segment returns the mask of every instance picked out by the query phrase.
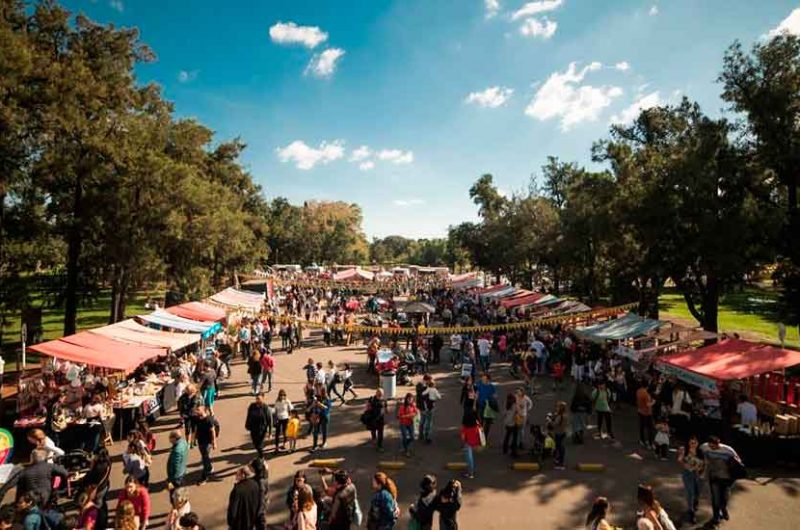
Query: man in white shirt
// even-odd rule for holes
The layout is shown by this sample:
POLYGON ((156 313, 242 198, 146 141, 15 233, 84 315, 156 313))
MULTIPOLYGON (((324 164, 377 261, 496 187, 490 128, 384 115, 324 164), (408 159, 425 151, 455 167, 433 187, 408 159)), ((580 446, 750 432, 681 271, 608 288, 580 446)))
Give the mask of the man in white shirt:
POLYGON ((740 416, 740 423, 744 426, 749 427, 757 424, 758 418, 758 414, 756 406, 751 402, 748 399, 746 395, 741 395, 739 398, 739 403, 737 406, 737 412, 740 416))
POLYGON ((462 338, 460 334, 455 333, 450 336, 451 362, 453 368, 460 364, 461 356, 462 338))
POLYGON ((483 372, 488 372, 490 364, 490 357, 491 343, 485 335, 478 340, 479 360, 480 358, 481 368, 483 372))
POLYGON ((524 389, 520 387, 515 390, 515 394, 519 408, 519 413, 522 417, 522 423, 520 427, 519 446, 521 449, 527 440, 529 432, 529 420, 533 406, 533 401, 525 393, 524 389))
POLYGON ((435 405, 442 397, 435 385, 434 381, 430 375, 426 374, 424 378, 424 382, 428 387, 422 392, 421 409, 420 414, 421 418, 420 427, 420 437, 427 443, 432 443, 433 421, 433 416, 435 405))
POLYGON ((532 349, 536 358, 537 373, 543 373, 546 369, 545 365, 546 357, 546 347, 543 342, 536 337, 531 344, 531 351, 532 349))

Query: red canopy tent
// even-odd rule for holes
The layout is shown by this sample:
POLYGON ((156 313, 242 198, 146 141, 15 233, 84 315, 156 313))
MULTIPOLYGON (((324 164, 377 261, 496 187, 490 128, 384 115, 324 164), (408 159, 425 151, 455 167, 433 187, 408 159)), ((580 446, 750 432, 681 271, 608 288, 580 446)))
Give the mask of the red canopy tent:
POLYGON ((30 346, 29 349, 36 352, 63 360, 116 370, 130 372, 149 359, 165 354, 167 350, 163 348, 139 346, 116 341, 100 335, 84 332, 78 334, 30 346))
POLYGON ((664 357, 659 360, 659 366, 661 370, 703 387, 716 388, 716 381, 742 380, 754 376, 788 368, 800 364, 800 351, 791 350, 735 339, 726 339, 712 345, 694 350, 688 350, 664 357))
POLYGON ((509 284, 497 284, 492 286, 484 288, 478 289, 475 294, 483 295, 509 288, 509 284))
POLYGON ((502 306, 507 308, 522 305, 531 304, 541 299, 546 295, 542 293, 531 293, 529 290, 527 293, 521 296, 512 297, 512 298, 501 301, 502 306))
POLYGON ((215 307, 199 302, 189 302, 182 304, 166 308, 166 312, 185 318, 198 321, 204 321, 217 322, 226 319, 226 313, 223 309, 215 307))
POLYGON ((374 279, 374 273, 358 268, 353 268, 342 271, 333 275, 333 281, 370 281, 374 279))

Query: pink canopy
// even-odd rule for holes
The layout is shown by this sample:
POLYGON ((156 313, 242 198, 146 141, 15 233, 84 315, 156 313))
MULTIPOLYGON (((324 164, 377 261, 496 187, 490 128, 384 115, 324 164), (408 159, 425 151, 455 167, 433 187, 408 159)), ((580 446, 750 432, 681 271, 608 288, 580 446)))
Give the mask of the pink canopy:
POLYGON ((205 304, 201 302, 189 302, 183 304, 166 308, 166 312, 185 318, 198 321, 206 321, 217 322, 226 319, 226 312, 222 309, 205 304))
POLYGON ((659 359, 662 364, 696 373, 709 378, 719 380, 728 380, 745 379, 749 377, 787 368, 800 364, 800 351, 791 350, 735 339, 726 339, 712 345, 694 350, 688 350, 659 359))
POLYGON ((542 293, 533 293, 529 291, 525 291, 525 293, 519 296, 515 296, 504 300, 501 303, 502 306, 507 308, 514 307, 521 305, 531 304, 536 302, 541 299, 546 295, 542 293))
POLYGON ((87 332, 82 333, 30 346, 30 350, 63 360, 116 370, 131 371, 149 359, 165 354, 167 350, 163 348, 140 346, 114 340, 104 336, 87 332))
POLYGON ((178 350, 201 341, 201 335, 193 333, 173 332, 157 330, 140 324, 131 318, 111 325, 93 329, 88 333, 103 335, 118 341, 127 342, 134 344, 167 348, 171 350, 178 350))
POLYGON ((348 269, 334 274, 333 280, 338 281, 369 281, 374 279, 374 273, 358 268, 354 268, 352 269, 348 269))

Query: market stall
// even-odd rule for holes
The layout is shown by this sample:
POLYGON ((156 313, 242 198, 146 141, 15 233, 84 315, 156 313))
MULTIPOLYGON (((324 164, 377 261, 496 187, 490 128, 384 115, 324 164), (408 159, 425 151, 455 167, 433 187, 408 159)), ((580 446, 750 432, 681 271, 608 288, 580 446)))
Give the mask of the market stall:
POLYGON ((680 380, 697 389, 705 396, 711 396, 719 401, 723 423, 728 439, 751 465, 785 461, 800 462, 800 411, 797 405, 797 385, 792 379, 786 377, 786 369, 800 365, 800 351, 792 350, 736 339, 724 339, 716 344, 663 357, 657 361, 657 367, 662 373, 680 380), (758 416, 757 421, 748 425, 741 425, 737 410, 737 402, 742 394, 755 404, 758 416))
POLYGON ((228 313, 236 311, 257 314, 261 312, 265 301, 265 294, 256 292, 237 289, 230 287, 211 296, 207 301, 209 305, 216 306, 224 310, 228 313))
POLYGON ((350 269, 344 270, 333 275, 333 280, 336 281, 361 282, 372 281, 375 277, 374 273, 358 268, 354 268, 350 269))
POLYGON ((167 308, 165 309, 169 313, 181 317, 197 321, 224 322, 227 316, 225 310, 200 302, 189 302, 167 308))

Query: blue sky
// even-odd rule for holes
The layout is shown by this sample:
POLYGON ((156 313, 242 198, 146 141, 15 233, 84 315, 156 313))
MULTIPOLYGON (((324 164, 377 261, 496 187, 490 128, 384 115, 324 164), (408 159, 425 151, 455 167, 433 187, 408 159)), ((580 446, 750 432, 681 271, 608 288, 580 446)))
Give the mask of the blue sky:
POLYGON ((317 0, 66 0, 67 8, 85 13, 97 21, 140 28, 142 40, 156 52, 157 62, 137 67, 140 81, 160 83, 179 116, 194 116, 217 132, 219 140, 239 136, 249 145, 243 161, 269 197, 284 196, 295 202, 312 199, 357 201, 364 209, 364 227, 369 237, 399 234, 414 237, 443 236, 449 225, 476 218, 468 187, 483 173, 491 172, 503 192, 523 190, 549 154, 588 165, 591 142, 606 136, 610 121, 626 121, 638 108, 674 101, 684 94, 698 101, 709 114, 720 113, 718 76, 725 48, 737 38, 748 45, 779 27, 800 33, 800 1, 781 0, 317 0))

